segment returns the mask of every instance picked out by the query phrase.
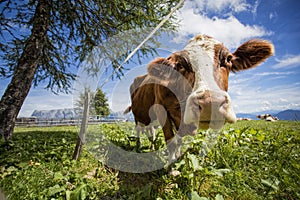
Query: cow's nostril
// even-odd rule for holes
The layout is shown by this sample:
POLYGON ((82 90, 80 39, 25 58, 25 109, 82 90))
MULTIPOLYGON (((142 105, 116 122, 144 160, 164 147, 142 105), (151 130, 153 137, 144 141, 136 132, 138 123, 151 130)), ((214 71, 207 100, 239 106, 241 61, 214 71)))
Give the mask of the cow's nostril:
POLYGON ((227 101, 226 100, 222 102, 219 107, 221 107, 227 104, 227 101))
POLYGON ((205 95, 201 95, 196 97, 198 98, 196 99, 200 100, 205 99, 205 95))
POLYGON ((221 102, 220 107, 227 107, 229 103, 229 101, 227 97, 228 96, 225 96, 225 100, 221 102))
POLYGON ((202 109, 199 98, 200 97, 196 96, 190 99, 190 105, 192 106, 192 110, 196 113, 197 113, 202 110, 202 109))
POLYGON ((199 111, 203 110, 202 109, 200 105, 198 105, 198 106, 199 111))

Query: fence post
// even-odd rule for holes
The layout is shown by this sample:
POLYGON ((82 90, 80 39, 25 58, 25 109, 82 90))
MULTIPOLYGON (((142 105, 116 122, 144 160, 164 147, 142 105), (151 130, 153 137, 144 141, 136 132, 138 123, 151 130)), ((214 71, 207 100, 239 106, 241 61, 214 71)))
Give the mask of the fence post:
POLYGON ((85 100, 84 105, 83 116, 80 129, 80 133, 79 133, 77 142, 73 156, 72 160, 77 160, 79 157, 82 151, 82 147, 85 142, 86 129, 87 127, 89 116, 89 110, 90 96, 90 92, 91 91, 87 90, 85 92, 85 100))

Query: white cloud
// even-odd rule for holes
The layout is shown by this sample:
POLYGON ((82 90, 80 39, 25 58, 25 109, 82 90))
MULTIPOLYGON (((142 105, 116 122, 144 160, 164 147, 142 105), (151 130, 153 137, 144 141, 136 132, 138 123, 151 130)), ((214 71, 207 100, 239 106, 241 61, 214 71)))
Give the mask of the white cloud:
POLYGON ((255 18, 257 14, 257 9, 259 5, 259 0, 256 0, 253 6, 252 13, 255 18))
POLYGON ((247 25, 242 23, 234 16, 229 12, 225 14, 226 18, 220 18, 216 16, 211 18, 204 14, 199 14, 199 12, 195 12, 195 8, 198 9, 204 9, 205 5, 212 11, 215 6, 215 14, 219 9, 222 10, 229 6, 233 10, 238 10, 240 11, 249 7, 249 6, 245 4, 245 1, 238 0, 232 1, 222 0, 217 1, 210 1, 202 3, 196 3, 193 1, 187 1, 184 7, 180 11, 179 16, 181 20, 180 24, 180 28, 178 32, 178 36, 173 41, 178 42, 186 41, 186 37, 192 35, 202 34, 206 34, 214 37, 225 44, 229 48, 236 48, 243 41, 250 38, 266 36, 271 34, 271 32, 268 32, 264 27, 256 25, 247 25))
POLYGON ((265 100, 262 102, 262 106, 261 109, 264 110, 270 110, 272 105, 270 102, 271 101, 265 100))
POLYGON ((281 103, 287 103, 288 101, 288 100, 284 98, 280 98, 279 101, 281 103))
POLYGON ((277 18, 278 16, 277 12, 275 11, 276 12, 271 12, 269 15, 269 19, 272 20, 277 18))
POLYGON ((287 57, 286 55, 284 59, 275 59, 278 63, 273 66, 272 68, 276 69, 285 68, 290 68, 299 67, 300 65, 300 55, 288 55, 287 57))
POLYGON ((251 87, 245 84, 235 85, 231 85, 229 89, 229 93, 231 96, 234 107, 236 113, 249 113, 258 112, 266 110, 275 110, 296 109, 300 109, 300 95, 299 84, 295 82, 295 84, 275 86, 273 87, 251 87))
POLYGON ((257 76, 278 76, 289 75, 294 73, 296 73, 291 71, 279 72, 275 71, 271 71, 269 72, 265 72, 254 74, 257 76))
POLYGON ((278 71, 256 72, 256 68, 252 70, 243 72, 244 73, 238 73, 233 76, 229 78, 229 93, 231 97, 236 113, 249 113, 258 112, 266 110, 275 110, 296 109, 300 109, 300 89, 299 87, 300 83, 299 81, 292 83, 285 83, 288 76, 296 73, 292 71, 278 71), (283 81, 273 81, 279 79, 279 77, 283 81))
POLYGON ((210 0, 206 0, 207 6, 207 7, 210 11, 214 11, 219 12, 225 9, 229 8, 236 12, 241 12, 247 10, 250 6, 251 5, 247 4, 245 0, 210 0))
POLYGON ((247 10, 247 9, 252 6, 249 4, 247 4, 246 0, 202 0, 198 0, 194 1, 190 0, 191 1, 186 1, 185 7, 193 7, 195 12, 201 12, 205 10, 211 12, 221 12, 227 9, 229 9, 235 12, 241 12, 247 10))
POLYGON ((239 90, 240 86, 251 87, 251 84, 256 83, 261 83, 261 85, 265 87, 269 85, 273 85, 273 87, 275 83, 271 80, 286 79, 291 75, 295 74, 297 72, 293 71, 275 71, 257 72, 256 69, 251 69, 241 73, 231 74, 233 73, 230 74, 229 81, 230 89, 239 90))

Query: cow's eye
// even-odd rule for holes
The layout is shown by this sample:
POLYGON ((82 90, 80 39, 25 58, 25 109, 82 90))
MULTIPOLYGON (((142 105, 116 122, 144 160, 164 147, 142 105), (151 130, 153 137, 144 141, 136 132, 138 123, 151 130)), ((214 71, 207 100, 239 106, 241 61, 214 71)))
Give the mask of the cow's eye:
POLYGON ((180 70, 184 67, 179 63, 176 64, 176 69, 179 70, 180 70))
POLYGON ((227 55, 224 59, 221 64, 221 67, 223 67, 227 69, 230 69, 232 66, 232 62, 231 62, 233 57, 230 53, 229 55, 227 55))
POLYGON ((228 55, 226 59, 226 62, 229 63, 230 63, 233 57, 232 55, 228 55))

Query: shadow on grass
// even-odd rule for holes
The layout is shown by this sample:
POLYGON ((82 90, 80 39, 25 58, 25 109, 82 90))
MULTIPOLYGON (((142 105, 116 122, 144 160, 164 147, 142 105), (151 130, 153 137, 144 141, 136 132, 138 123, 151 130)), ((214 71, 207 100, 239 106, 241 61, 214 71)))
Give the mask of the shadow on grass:
POLYGON ((118 179, 119 185, 118 183, 119 190, 111 194, 99 196, 99 199, 106 200, 129 199, 155 199, 164 191, 160 191, 165 183, 163 176, 167 175, 167 171, 165 169, 161 169, 153 172, 143 173, 134 173, 122 172, 118 172, 118 179))

